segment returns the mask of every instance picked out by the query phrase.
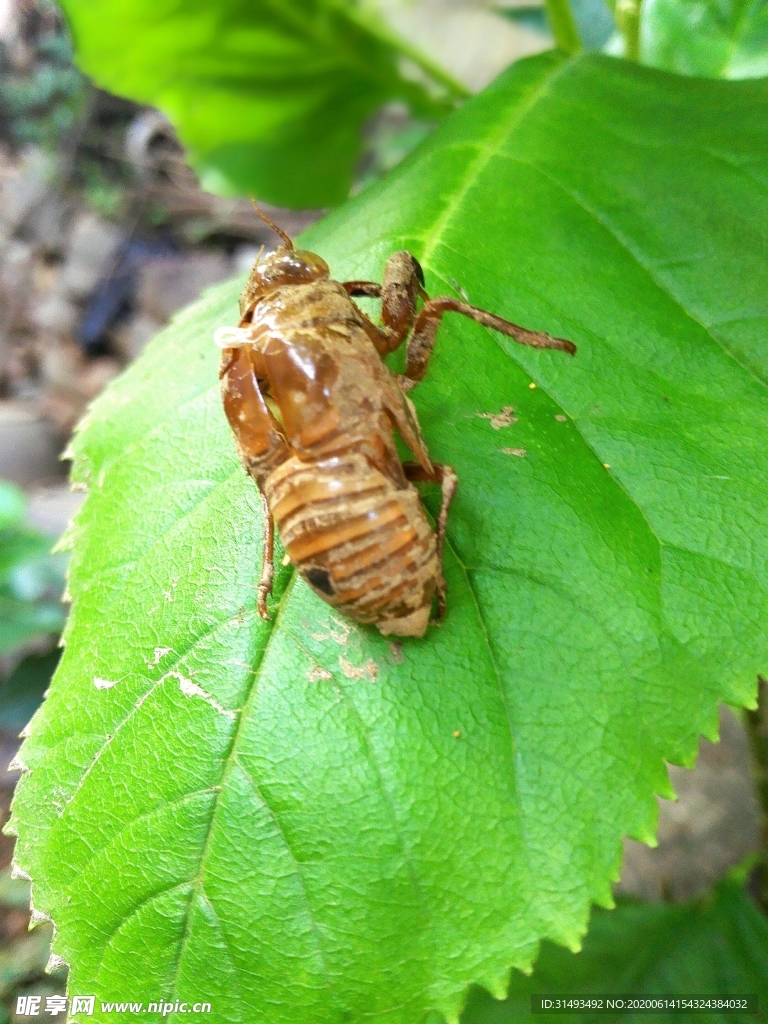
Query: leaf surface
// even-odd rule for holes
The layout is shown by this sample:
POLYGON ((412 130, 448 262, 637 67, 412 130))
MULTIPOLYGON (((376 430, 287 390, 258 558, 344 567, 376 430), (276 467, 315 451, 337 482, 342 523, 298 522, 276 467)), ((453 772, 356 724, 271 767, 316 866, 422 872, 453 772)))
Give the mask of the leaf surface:
POLYGON ((394 38, 369 5, 329 0, 256 0, 252 3, 230 0, 104 0, 95 6, 90 0, 62 0, 73 31, 77 61, 100 87, 160 108, 172 121, 207 189, 224 194, 252 195, 277 205, 310 208, 337 203, 347 197, 362 144, 362 123, 389 101, 407 102, 414 113, 436 120, 446 114, 460 90, 439 69, 428 67, 420 83, 402 73, 401 62, 409 56, 425 63, 404 41, 394 38), (445 98, 435 99, 435 86, 445 98))
POLYGON ((339 279, 379 278, 387 255, 405 246, 422 258, 432 294, 461 292, 488 309, 577 342, 577 356, 533 352, 454 316, 441 329, 429 375, 413 395, 431 452, 459 472, 446 558, 449 615, 422 640, 396 644, 336 616, 284 567, 278 572, 271 625, 255 615, 261 532, 257 491, 240 467, 219 402, 213 330, 235 320, 239 281, 220 286, 179 316, 95 405, 75 441, 75 475, 91 492, 73 527, 70 589, 74 600, 62 663, 21 754, 28 767, 15 803, 19 863, 35 880, 35 903, 58 923, 56 951, 72 963, 71 991, 120 1000, 207 999, 216 1022, 415 1022, 430 1008, 455 1020, 470 982, 502 995, 510 966, 529 967, 542 937, 577 948, 593 901, 610 905, 622 834, 651 841, 657 819, 654 792, 671 795, 663 760, 692 764, 699 734, 716 735, 718 702, 753 705, 756 673, 768 667, 768 537, 764 493, 768 464, 768 292, 765 275, 768 84, 680 79, 600 56, 569 59, 552 52, 517 65, 447 122, 390 176, 309 232, 304 241, 325 256, 339 279))
MULTIPOLYGON (((706 898, 681 905, 645 904, 624 900, 615 911, 599 910, 594 914, 582 952, 575 954, 546 943, 531 977, 514 974, 507 1000, 499 1003, 478 989, 472 993, 460 1024, 530 1024, 532 994, 633 994, 649 997, 702 994, 725 998, 731 995, 757 994, 760 1007, 768 996, 768 922, 737 883, 727 879, 706 898)), ((749 1024, 755 1016, 743 1010, 727 1009, 714 1017, 723 1024, 749 1024)), ((674 1024, 699 1018, 701 1014, 655 1013, 652 1019, 660 1024, 674 1024)), ((569 1013, 569 1024, 600 1024, 607 1019, 605 1014, 569 1013)), ((541 1024, 562 1024, 563 1014, 536 1014, 541 1024)), ((621 1014, 626 1024, 648 1021, 648 1014, 621 1014)))

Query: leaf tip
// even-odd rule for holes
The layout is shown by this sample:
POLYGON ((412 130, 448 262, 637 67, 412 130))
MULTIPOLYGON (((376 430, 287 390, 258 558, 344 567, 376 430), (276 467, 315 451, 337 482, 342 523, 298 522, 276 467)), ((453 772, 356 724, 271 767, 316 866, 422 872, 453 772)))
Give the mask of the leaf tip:
POLYGON ((25 881, 31 883, 32 879, 30 875, 21 868, 18 863, 14 859, 11 866, 11 878, 25 881))
POLYGON ((654 830, 647 830, 643 829, 633 836, 638 842, 642 842, 650 848, 655 849, 658 845, 658 839, 654 830))
POLYGON ((508 969, 502 974, 488 980, 484 985, 493 998, 500 1001, 507 999, 510 981, 510 973, 508 969))
POLYGON ((44 912, 32 907, 30 918, 30 928, 36 925, 46 923, 52 923, 52 919, 51 916, 44 912))
MULTIPOLYGON (((616 904, 612 890, 609 889, 601 898, 595 900, 596 904, 606 910, 615 910, 616 904)), ((613 880, 618 882, 618 876, 613 880)))
POLYGON ((30 769, 17 753, 8 764, 7 772, 20 772, 23 774, 29 774, 30 769))

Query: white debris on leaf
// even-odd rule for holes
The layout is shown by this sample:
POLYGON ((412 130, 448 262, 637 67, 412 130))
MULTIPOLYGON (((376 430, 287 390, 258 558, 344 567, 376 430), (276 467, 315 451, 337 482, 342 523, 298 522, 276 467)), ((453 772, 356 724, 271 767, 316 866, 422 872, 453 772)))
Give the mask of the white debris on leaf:
POLYGON ((485 419, 489 421, 494 430, 499 430, 517 423, 517 418, 514 414, 515 410, 512 406, 505 406, 497 413, 479 412, 475 414, 477 418, 485 419))
POLYGON ((311 634, 312 638, 319 642, 323 642, 329 639, 341 646, 348 646, 351 636, 355 636, 357 633, 356 627, 351 623, 334 618, 331 621, 339 628, 335 629, 331 628, 328 633, 322 633, 316 632, 311 634))
POLYGON ((397 664, 403 663, 404 658, 402 642, 390 642, 389 646, 392 656, 393 661, 397 664))
POLYGON ((168 647, 156 647, 154 650, 153 662, 148 663, 148 667, 156 667, 165 655, 172 652, 172 648, 168 647))
POLYGON ((216 701, 214 697, 197 684, 176 671, 172 671, 163 676, 161 682, 168 678, 173 677, 178 680, 180 689, 185 696, 192 697, 197 697, 206 701, 214 710, 227 717, 234 720, 236 717, 236 712, 225 708, 216 701))
POLYGON ((98 677, 94 677, 93 682, 94 687, 98 690, 104 690, 109 689, 117 685, 118 680, 111 681, 98 677))
POLYGON ((378 675, 378 667, 374 661, 370 659, 361 666, 356 666, 342 657, 339 657, 339 664, 342 671, 346 678, 351 679, 366 679, 371 682, 375 681, 378 675))
POLYGON ((307 673, 307 680, 311 683, 331 680, 333 677, 332 673, 320 666, 316 666, 307 673))

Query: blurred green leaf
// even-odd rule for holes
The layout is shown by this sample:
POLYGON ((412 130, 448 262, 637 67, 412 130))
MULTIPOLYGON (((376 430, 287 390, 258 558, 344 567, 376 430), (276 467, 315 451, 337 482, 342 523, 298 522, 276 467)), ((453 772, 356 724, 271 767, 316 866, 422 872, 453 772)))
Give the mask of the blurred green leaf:
POLYGON ((72 989, 110 999, 207 998, 214 1005, 209 1024, 414 1024, 431 1008, 456 1020, 468 983, 503 992, 511 965, 529 967, 543 937, 574 948, 586 929, 591 902, 609 903, 624 834, 650 840, 657 820, 656 792, 670 794, 665 761, 692 764, 700 735, 716 735, 719 703, 753 704, 757 672, 768 669, 768 386, 767 191, 760 176, 768 151, 768 82, 723 83, 665 75, 626 61, 551 52, 517 64, 433 133, 401 166, 303 236, 341 279, 379 280, 388 255, 406 246, 422 260, 429 292, 459 294, 514 320, 576 341, 577 356, 532 351, 458 317, 445 318, 427 378, 412 394, 433 457, 456 467, 460 484, 447 528, 448 615, 422 639, 396 643, 339 617, 279 560, 271 623, 255 613, 262 536, 258 493, 240 465, 221 406, 213 330, 236 321, 241 280, 225 283, 181 314, 97 400, 74 440, 74 476, 89 492, 72 529, 71 610, 62 662, 20 754, 26 766, 14 803, 18 864, 34 878, 35 904, 57 921, 56 951, 72 964, 72 989))
MULTIPOLYGON (((569 0, 582 45, 587 49, 600 49, 605 45, 615 28, 611 12, 603 0, 569 0)), ((551 38, 551 30, 544 5, 534 1, 530 3, 515 3, 512 7, 502 3, 493 8, 496 14, 541 34, 551 38)))
POLYGON ((599 49, 603 47, 615 30, 614 22, 611 10, 603 0, 570 0, 583 45, 588 49, 599 49))
POLYGON ((37 603, 47 600, 58 601, 64 587, 67 557, 60 553, 51 553, 52 538, 39 535, 38 539, 43 551, 35 556, 31 555, 23 560, 19 559, 10 569, 7 575, 7 583, 11 593, 16 599, 30 603, 37 603))
MULTIPOLYGON (((531 994, 633 994, 653 996, 683 994, 758 994, 760 1009, 764 1009, 768 995, 768 921, 736 882, 727 879, 708 897, 682 905, 643 904, 623 899, 615 911, 596 909, 581 952, 575 954, 546 942, 533 973, 528 978, 514 971, 506 1000, 500 1003, 481 990, 473 990, 460 1024, 531 1024, 532 1020, 547 1024, 603 1024, 612 1018, 604 1014, 531 1014, 531 994)), ((620 1020, 626 1024, 654 1021, 658 1024, 678 1024, 685 1020, 702 1020, 701 1014, 622 1014, 620 1020)), ((754 1015, 728 1010, 705 1018, 727 1024, 753 1024, 754 1015)))
POLYGON ((737 79, 768 75, 768 0, 645 0, 642 10, 641 36, 641 52, 644 63, 662 69, 688 75, 737 79))
POLYGON ((27 504, 25 496, 22 490, 8 481, 0 480, 0 531, 7 530, 21 525, 26 515, 27 504))
POLYGON ((404 124, 389 124, 384 118, 372 130, 368 133, 365 165, 361 170, 359 184, 361 188, 367 187, 399 163, 433 130, 434 125, 423 122, 408 121, 404 124))
POLYGON ((0 533, 0 656, 5 655, 44 634, 58 634, 63 627, 66 616, 60 600, 64 585, 63 557, 47 554, 53 540, 29 532, 15 536, 6 532, 0 533))
POLYGON ((35 531, 23 528, 0 530, 0 593, 8 593, 23 599, 24 582, 21 582, 21 593, 16 582, 18 568, 45 556, 50 549, 52 541, 35 531))
POLYGON ((283 206, 321 207, 340 202, 349 192, 362 144, 360 130, 363 122, 388 101, 401 100, 409 105, 413 114, 435 120, 445 115, 464 91, 389 31, 369 4, 330 0, 194 0, 182 4, 169 0, 61 0, 73 30, 78 64, 100 85, 122 95, 160 107, 172 120, 206 188, 224 194, 248 194, 283 206), (432 85, 423 85, 402 70, 404 58, 419 64, 432 85))
POLYGON ((42 635, 59 633, 64 626, 65 614, 59 605, 46 603, 34 605, 21 601, 16 601, 0 596, 0 657, 9 654, 42 635))
POLYGON ((60 658, 60 650, 55 650, 43 655, 31 655, 20 662, 5 682, 0 682, 0 726, 10 731, 20 732, 29 721, 41 702, 60 658))
POLYGON ((509 21, 523 26, 546 36, 551 36, 551 32, 544 7, 540 4, 530 4, 532 5, 499 6, 494 8, 495 13, 509 21))
POLYGON ((65 582, 66 555, 50 553, 54 539, 23 525, 26 514, 26 501, 23 493, 13 485, 0 480, 0 656, 7 655, 32 640, 46 634, 60 633, 66 618, 60 600, 65 582))

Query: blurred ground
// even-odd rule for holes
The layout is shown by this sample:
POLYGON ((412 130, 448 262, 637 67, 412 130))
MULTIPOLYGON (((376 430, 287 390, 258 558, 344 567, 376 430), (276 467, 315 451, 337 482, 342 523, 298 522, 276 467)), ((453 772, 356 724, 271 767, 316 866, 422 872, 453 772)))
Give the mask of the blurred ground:
MULTIPOLYGON (((250 267, 261 245, 275 240, 247 201, 225 201, 201 192, 165 119, 157 112, 99 92, 74 70, 64 27, 47 0, 0 0, 0 477, 21 483, 30 497, 29 522, 54 537, 61 533, 83 497, 69 492, 59 455, 88 402, 139 353, 150 338, 205 287, 250 267)), ((678 802, 661 801, 658 850, 627 840, 619 890, 652 899, 684 899, 702 891, 758 845, 758 809, 744 729, 739 719, 723 711, 720 745, 703 741, 697 770, 670 769, 678 802)), ((62 991, 63 974, 43 978, 49 933, 44 923, 29 934, 25 882, 9 877, 13 840, 0 835, 0 1023, 11 1018, 16 993, 62 991)), ((436 60, 458 46, 464 58, 460 78, 478 88, 511 59, 546 45, 539 20, 510 21, 504 32, 492 29, 493 47, 482 43, 491 15, 479 5, 449 4, 438 20, 444 29, 430 37, 436 60)), ((424 129, 410 125, 405 111, 392 107, 370 127, 371 146, 360 176, 363 183, 393 163, 424 129)), ((18 746, 17 732, 0 728, 0 819, 5 822, 16 775, 5 770, 18 746)), ((434 28, 435 11, 391 5, 391 21, 415 37, 434 28)), ((288 232, 296 234, 317 215, 269 211, 288 232)))

